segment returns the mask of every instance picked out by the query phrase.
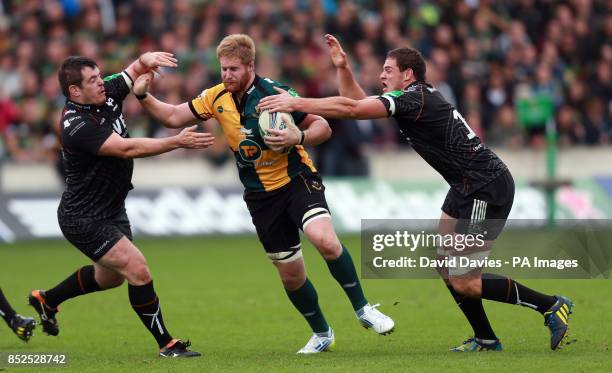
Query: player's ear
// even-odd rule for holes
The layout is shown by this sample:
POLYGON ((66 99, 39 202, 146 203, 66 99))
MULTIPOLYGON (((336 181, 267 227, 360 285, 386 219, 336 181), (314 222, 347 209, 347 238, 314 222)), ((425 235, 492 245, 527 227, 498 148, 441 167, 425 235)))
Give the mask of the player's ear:
POLYGON ((254 63, 254 61, 251 61, 248 66, 248 70, 249 72, 253 72, 255 68, 254 63))
POLYGON ((413 69, 409 68, 406 68, 403 73, 403 78, 404 82, 407 82, 413 79, 414 79, 414 74, 413 69))
POLYGON ((73 84, 68 87, 70 95, 70 97, 79 97, 81 93, 81 88, 76 85, 73 84))

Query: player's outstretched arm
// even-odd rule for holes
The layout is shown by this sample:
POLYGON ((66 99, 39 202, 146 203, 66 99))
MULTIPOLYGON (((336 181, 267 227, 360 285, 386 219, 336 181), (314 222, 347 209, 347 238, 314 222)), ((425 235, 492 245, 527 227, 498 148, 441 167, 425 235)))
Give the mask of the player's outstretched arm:
POLYGON ((201 119, 195 118, 188 105, 188 103, 184 103, 177 105, 168 104, 161 101, 156 98, 148 92, 150 84, 153 79, 153 73, 149 72, 140 76, 134 83, 133 92, 138 97, 146 96, 139 99, 142 106, 149 115, 160 122, 165 126, 171 128, 179 128, 202 121, 201 119))
POLYGON ((197 126, 192 126, 182 130, 180 133, 174 136, 163 138, 124 138, 114 133, 104 142, 98 151, 98 155, 117 157, 126 159, 147 157, 162 154, 179 148, 198 149, 203 149, 211 146, 214 142, 214 137, 209 133, 201 133, 196 131, 197 126))
POLYGON ((384 105, 378 98, 367 98, 359 100, 354 100, 349 98, 337 96, 317 99, 311 98, 294 97, 278 87, 273 88, 280 93, 277 95, 273 95, 265 97, 260 100, 259 107, 262 110, 269 110, 272 112, 277 112, 281 111, 285 112, 298 111, 322 116, 328 118, 368 119, 385 118, 389 115, 384 105))
POLYGON ((125 70, 133 80, 136 80, 140 75, 148 73, 152 71, 159 72, 159 67, 177 67, 177 60, 172 53, 157 51, 159 52, 147 52, 143 54, 136 60, 129 65, 125 70))
POLYGON ((335 37, 329 34, 324 35, 325 41, 329 48, 329 51, 332 62, 336 68, 339 86, 339 91, 340 95, 346 97, 357 100, 363 99, 367 97, 364 91, 354 78, 347 56, 339 42, 335 37))

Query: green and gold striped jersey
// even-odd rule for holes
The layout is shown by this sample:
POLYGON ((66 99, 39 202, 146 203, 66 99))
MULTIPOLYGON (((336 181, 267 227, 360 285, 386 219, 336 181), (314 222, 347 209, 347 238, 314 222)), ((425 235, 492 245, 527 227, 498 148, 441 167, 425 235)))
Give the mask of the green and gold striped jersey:
MULTIPOLYGON (((278 87, 292 91, 288 88, 270 79, 256 76, 253 83, 248 89, 240 102, 229 92, 225 88, 223 83, 203 91, 200 95, 189 102, 189 106, 196 117, 205 120, 214 117, 221 125, 230 147, 235 157, 240 179, 246 190, 258 192, 275 190, 289 183, 291 179, 303 171, 308 170, 316 172, 313 163, 304 148, 299 144, 286 153, 274 152, 267 147, 259 131, 258 122, 259 112, 256 108, 261 98, 271 95, 277 94, 273 87, 278 87)), ((307 114, 295 111, 292 115, 296 124, 302 123, 307 114)))

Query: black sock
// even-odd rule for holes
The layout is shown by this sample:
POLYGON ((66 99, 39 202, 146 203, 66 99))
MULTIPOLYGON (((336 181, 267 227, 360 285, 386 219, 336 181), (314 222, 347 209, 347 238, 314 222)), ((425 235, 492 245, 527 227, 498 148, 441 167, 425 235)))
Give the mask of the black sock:
POLYGON ((52 289, 45 291, 45 304, 51 308, 57 308, 58 305, 67 300, 78 296, 102 290, 95 279, 95 268, 93 265, 90 265, 79 268, 78 270, 52 289))
POLYGON ((326 321, 319 306, 317 293, 312 283, 307 278, 304 284, 298 289, 293 291, 285 290, 289 298, 295 307, 304 317, 310 326, 314 333, 323 333, 329 331, 329 326, 326 321))
POLYGON ((1 289, 0 290, 0 314, 10 328, 10 321, 12 320, 16 313, 8 301, 5 297, 1 289))
POLYGON ((522 285, 507 277, 487 273, 482 275, 482 298, 505 303, 516 304, 534 309, 543 314, 556 302, 556 298, 552 296, 543 294, 522 285))
POLYGON ((139 286, 128 284, 129 297, 132 307, 138 315, 142 322, 156 340, 160 349, 168 344, 173 339, 164 325, 163 317, 161 312, 160 303, 153 286, 153 281, 143 285, 139 286))
POLYGON ((482 304, 482 300, 467 297, 460 294, 455 291, 451 285, 446 285, 455 301, 463 313, 473 329, 475 338, 486 340, 494 340, 498 339, 493 331, 482 304))

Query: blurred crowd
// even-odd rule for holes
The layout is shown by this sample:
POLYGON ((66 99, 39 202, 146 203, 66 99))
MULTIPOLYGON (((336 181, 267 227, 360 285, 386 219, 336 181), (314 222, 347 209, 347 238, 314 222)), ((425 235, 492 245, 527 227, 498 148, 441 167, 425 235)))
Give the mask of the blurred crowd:
MULTIPOLYGON (((294 87, 302 96, 319 97, 337 94, 336 77, 322 37, 326 32, 337 36, 349 54, 356 76, 368 94, 380 93, 379 76, 386 52, 392 48, 408 45, 419 49, 427 60, 427 80, 461 111, 469 124, 488 145, 515 149, 543 146, 548 115, 530 115, 529 110, 550 110, 562 146, 581 145, 609 145, 612 132, 610 121, 612 106, 612 2, 605 0, 519 0, 405 1, 267 0, 250 1, 174 0, 1 0, 0 12, 0 159, 57 162, 58 141, 55 135, 64 101, 56 76, 58 66, 68 55, 86 55, 96 60, 104 74, 117 73, 144 51, 161 50, 176 53, 180 66, 154 82, 154 93, 167 102, 180 103, 196 96, 205 88, 220 82, 216 46, 223 36, 232 33, 247 33, 256 41, 258 73, 294 87)), ((374 121, 330 121, 336 136, 317 149, 320 169, 327 174, 367 174, 363 150, 403 146, 395 126, 387 120, 374 121)), ((124 105, 125 118, 132 136, 167 136, 170 132, 146 116, 135 99, 129 96, 124 105)), ((215 148, 203 153, 212 163, 222 164, 232 157, 219 135, 215 148)), ((195 156, 191 153, 173 152, 170 156, 195 156)), ((220 131, 214 123, 207 123, 209 130, 220 131)))

